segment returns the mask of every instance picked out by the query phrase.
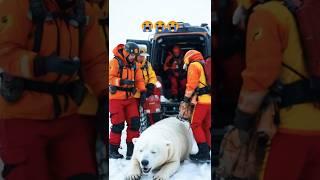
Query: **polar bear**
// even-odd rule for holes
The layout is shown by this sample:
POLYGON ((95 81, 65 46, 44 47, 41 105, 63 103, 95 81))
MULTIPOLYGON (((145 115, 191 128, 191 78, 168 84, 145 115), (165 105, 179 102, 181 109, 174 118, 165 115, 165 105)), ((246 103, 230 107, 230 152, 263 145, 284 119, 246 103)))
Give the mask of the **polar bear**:
POLYGON ((176 118, 167 118, 156 123, 144 131, 139 138, 132 139, 135 145, 134 150, 128 175, 127 174, 126 179, 131 180, 135 180, 140 179, 142 174, 147 174, 152 171, 157 173, 153 176, 155 180, 166 180, 176 172, 180 166, 180 163, 189 157, 189 154, 196 154, 198 150, 189 123, 181 121, 176 118))

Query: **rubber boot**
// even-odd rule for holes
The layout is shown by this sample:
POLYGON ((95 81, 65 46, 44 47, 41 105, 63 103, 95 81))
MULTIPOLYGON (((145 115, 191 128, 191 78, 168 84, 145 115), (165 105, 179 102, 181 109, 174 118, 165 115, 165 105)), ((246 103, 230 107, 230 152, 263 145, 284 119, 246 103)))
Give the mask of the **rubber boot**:
POLYGON ((210 160, 209 145, 208 147, 207 143, 199 143, 198 145, 198 149, 199 149, 198 153, 194 155, 190 155, 190 159, 195 162, 200 163, 208 163, 210 160))
POLYGON ((120 147, 119 145, 115 145, 109 144, 109 158, 114 159, 121 159, 123 158, 123 154, 122 156, 118 151, 119 147, 120 147))
POLYGON ((126 160, 130 160, 132 156, 134 147, 134 145, 131 141, 130 143, 127 143, 127 147, 126 160))

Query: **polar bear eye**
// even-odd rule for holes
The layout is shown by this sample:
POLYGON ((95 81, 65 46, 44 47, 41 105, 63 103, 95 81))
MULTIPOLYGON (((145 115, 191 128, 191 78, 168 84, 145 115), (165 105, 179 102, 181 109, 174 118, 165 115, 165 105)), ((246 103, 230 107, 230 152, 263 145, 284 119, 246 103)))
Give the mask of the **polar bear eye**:
POLYGON ((155 151, 151 151, 152 155, 153 154, 157 153, 155 151))
POLYGON ((141 148, 140 150, 141 154, 143 151, 141 148))

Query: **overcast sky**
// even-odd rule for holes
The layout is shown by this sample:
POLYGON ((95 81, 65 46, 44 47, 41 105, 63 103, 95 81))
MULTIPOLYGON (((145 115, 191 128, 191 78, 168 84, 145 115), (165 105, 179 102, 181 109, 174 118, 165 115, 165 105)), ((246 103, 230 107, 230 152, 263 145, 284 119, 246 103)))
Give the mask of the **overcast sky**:
POLYGON ((109 53, 111 53, 109 57, 113 57, 112 50, 117 44, 126 42, 126 39, 138 39, 147 40, 150 34, 154 33, 154 29, 152 33, 143 32, 141 28, 141 24, 146 20, 152 21, 154 23, 160 19, 166 23, 172 20, 179 22, 187 22, 193 25, 199 25, 202 23, 206 23, 211 24, 211 0, 140 0, 109 0, 109 46, 110 48, 109 53))

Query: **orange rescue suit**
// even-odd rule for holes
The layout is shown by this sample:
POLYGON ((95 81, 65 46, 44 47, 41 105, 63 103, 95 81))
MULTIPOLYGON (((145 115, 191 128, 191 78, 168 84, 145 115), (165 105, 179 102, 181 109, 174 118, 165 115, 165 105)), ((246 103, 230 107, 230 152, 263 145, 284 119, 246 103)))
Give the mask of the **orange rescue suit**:
MULTIPOLYGON (((72 81, 78 78, 77 76, 71 78, 68 76, 51 73, 38 77, 34 76, 33 64, 36 56, 48 56, 59 50, 61 58, 69 59, 73 57, 79 57, 81 62, 81 71, 85 82, 89 85, 96 96, 101 96, 106 87, 105 76, 105 70, 106 52, 102 33, 99 26, 97 18, 93 10, 88 3, 85 4, 85 14, 89 17, 89 21, 84 30, 84 36, 81 53, 79 50, 79 42, 78 29, 66 23, 64 20, 56 19, 56 23, 48 22, 44 22, 44 29, 42 39, 42 45, 38 54, 32 51, 34 40, 34 26, 32 20, 28 18, 29 6, 29 1, 5 0, 0 2, 0 17, 6 20, 5 24, 0 29, 0 66, 3 71, 11 75, 41 82, 55 82, 58 78, 58 83, 64 83, 72 81)), ((25 91, 21 99, 15 103, 8 103, 0 96, 0 117, 5 119, 14 118, 37 119, 52 119, 54 112, 53 101, 51 95, 43 93, 25 91)), ((64 116, 76 113, 78 109, 77 105, 69 98, 69 108, 65 110, 61 116, 64 116)), ((43 0, 49 12, 61 11, 55 1, 49 0, 43 0)), ((64 103, 64 96, 59 96, 60 103, 64 103)))

